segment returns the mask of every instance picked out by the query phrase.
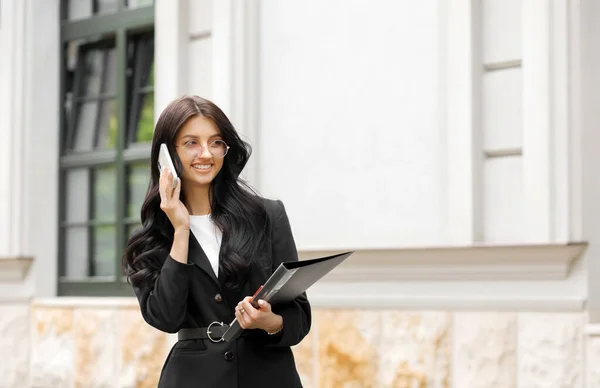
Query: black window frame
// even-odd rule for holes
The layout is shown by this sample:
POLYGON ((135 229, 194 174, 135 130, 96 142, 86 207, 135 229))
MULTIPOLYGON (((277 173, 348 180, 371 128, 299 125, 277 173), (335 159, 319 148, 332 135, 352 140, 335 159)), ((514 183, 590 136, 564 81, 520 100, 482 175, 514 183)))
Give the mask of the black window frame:
MULTIPOLYGON (((154 27, 155 23, 154 4, 132 9, 127 7, 127 0, 117 0, 117 8, 114 13, 96 14, 84 19, 74 20, 67 20, 68 5, 67 0, 61 0, 60 25, 61 44, 60 59, 60 136, 58 238, 58 266, 57 289, 59 296, 133 296, 132 289, 123 275, 121 264, 121 255, 127 241, 127 232, 131 225, 139 224, 139 214, 135 217, 128 217, 127 211, 128 197, 128 169, 136 163, 149 163, 150 143, 129 145, 132 139, 136 118, 134 110, 141 109, 143 93, 154 93, 153 87, 139 86, 136 73, 128 70, 128 51, 131 41, 145 35, 154 37, 154 27), (65 222, 66 208, 66 173, 74 168, 81 167, 90 169, 90 181, 95 173, 94 168, 109 166, 115 166, 116 180, 116 221, 112 223, 116 228, 116 239, 115 276, 110 279, 89 277, 77 280, 63 277, 67 263, 65 241, 66 227, 71 225, 65 222), (98 41, 80 46, 83 50, 105 44, 110 40, 114 40, 116 62, 114 95, 99 95, 97 99, 114 98, 117 122, 116 140, 114 149, 101 149, 78 153, 70 153, 65 146, 67 135, 71 142, 74 135, 75 118, 67 122, 64 105, 67 93, 67 59, 65 54, 67 45, 72 41, 92 39, 98 41)), ((101 221, 89 220, 79 224, 88 228, 102 224, 101 221)), ((92 242, 88 239, 87 256, 91 260, 92 242)), ((93 190, 89 190, 89 207, 93 207, 93 190)), ((90 0, 93 5, 93 11, 97 11, 97 0, 90 0)), ((77 106, 75 95, 71 100, 72 109, 77 106)), ((93 135, 97 137, 97 129, 93 135)), ((152 58, 154 56, 152 43, 152 58)), ((74 79, 75 85, 79 81, 74 79)))

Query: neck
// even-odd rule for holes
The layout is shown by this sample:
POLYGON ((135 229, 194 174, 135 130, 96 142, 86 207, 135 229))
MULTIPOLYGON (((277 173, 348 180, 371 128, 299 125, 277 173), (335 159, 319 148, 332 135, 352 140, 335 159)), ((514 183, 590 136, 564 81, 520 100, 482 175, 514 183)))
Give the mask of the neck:
POLYGON ((191 216, 192 215, 205 215, 211 213, 211 208, 209 198, 209 187, 191 187, 187 189, 184 186, 183 190, 185 198, 185 204, 191 216))

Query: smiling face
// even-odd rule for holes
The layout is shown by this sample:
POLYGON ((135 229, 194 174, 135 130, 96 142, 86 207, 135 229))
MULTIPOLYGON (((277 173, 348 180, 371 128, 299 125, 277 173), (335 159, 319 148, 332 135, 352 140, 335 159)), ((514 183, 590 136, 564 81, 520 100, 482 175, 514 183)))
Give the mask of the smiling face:
POLYGON ((222 140, 221 132, 213 120, 204 116, 198 115, 191 118, 180 128, 175 139, 175 144, 177 152, 183 167, 183 171, 181 175, 182 181, 182 185, 187 188, 196 187, 208 188, 223 166, 223 158, 215 158, 210 151, 211 143, 216 140, 222 140))

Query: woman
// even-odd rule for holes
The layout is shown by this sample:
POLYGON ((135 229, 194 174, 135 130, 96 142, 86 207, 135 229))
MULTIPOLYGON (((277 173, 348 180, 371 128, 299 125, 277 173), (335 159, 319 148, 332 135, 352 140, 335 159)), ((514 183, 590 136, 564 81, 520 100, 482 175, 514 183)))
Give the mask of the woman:
POLYGON ((165 332, 178 333, 178 341, 171 350, 161 373, 159 388, 214 387, 301 387, 291 348, 306 336, 311 327, 311 309, 305 294, 286 304, 271 306, 263 300, 256 309, 250 302, 251 297, 282 261, 299 260, 289 222, 282 202, 264 199, 254 194, 238 176, 250 157, 250 146, 240 138, 224 113, 210 101, 195 96, 176 99, 162 113, 156 125, 151 152, 151 183, 141 210, 142 228, 130 238, 124 256, 124 268, 140 304, 142 316, 148 324, 165 332), (157 162, 161 143, 166 143, 179 177, 175 178, 168 170, 158 171, 157 162), (235 317, 244 333, 234 341, 225 342, 220 337, 235 317))

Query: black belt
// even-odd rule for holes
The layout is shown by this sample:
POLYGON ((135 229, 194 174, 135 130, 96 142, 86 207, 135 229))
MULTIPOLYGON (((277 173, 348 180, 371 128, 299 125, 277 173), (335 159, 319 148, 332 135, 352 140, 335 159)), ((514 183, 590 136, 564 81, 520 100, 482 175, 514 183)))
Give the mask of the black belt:
POLYGON ((178 331, 178 341, 197 339, 207 339, 213 342, 217 343, 223 341, 223 336, 225 332, 229 329, 229 325, 221 322, 215 322, 217 321, 211 323, 208 327, 196 328, 185 328, 178 331))

